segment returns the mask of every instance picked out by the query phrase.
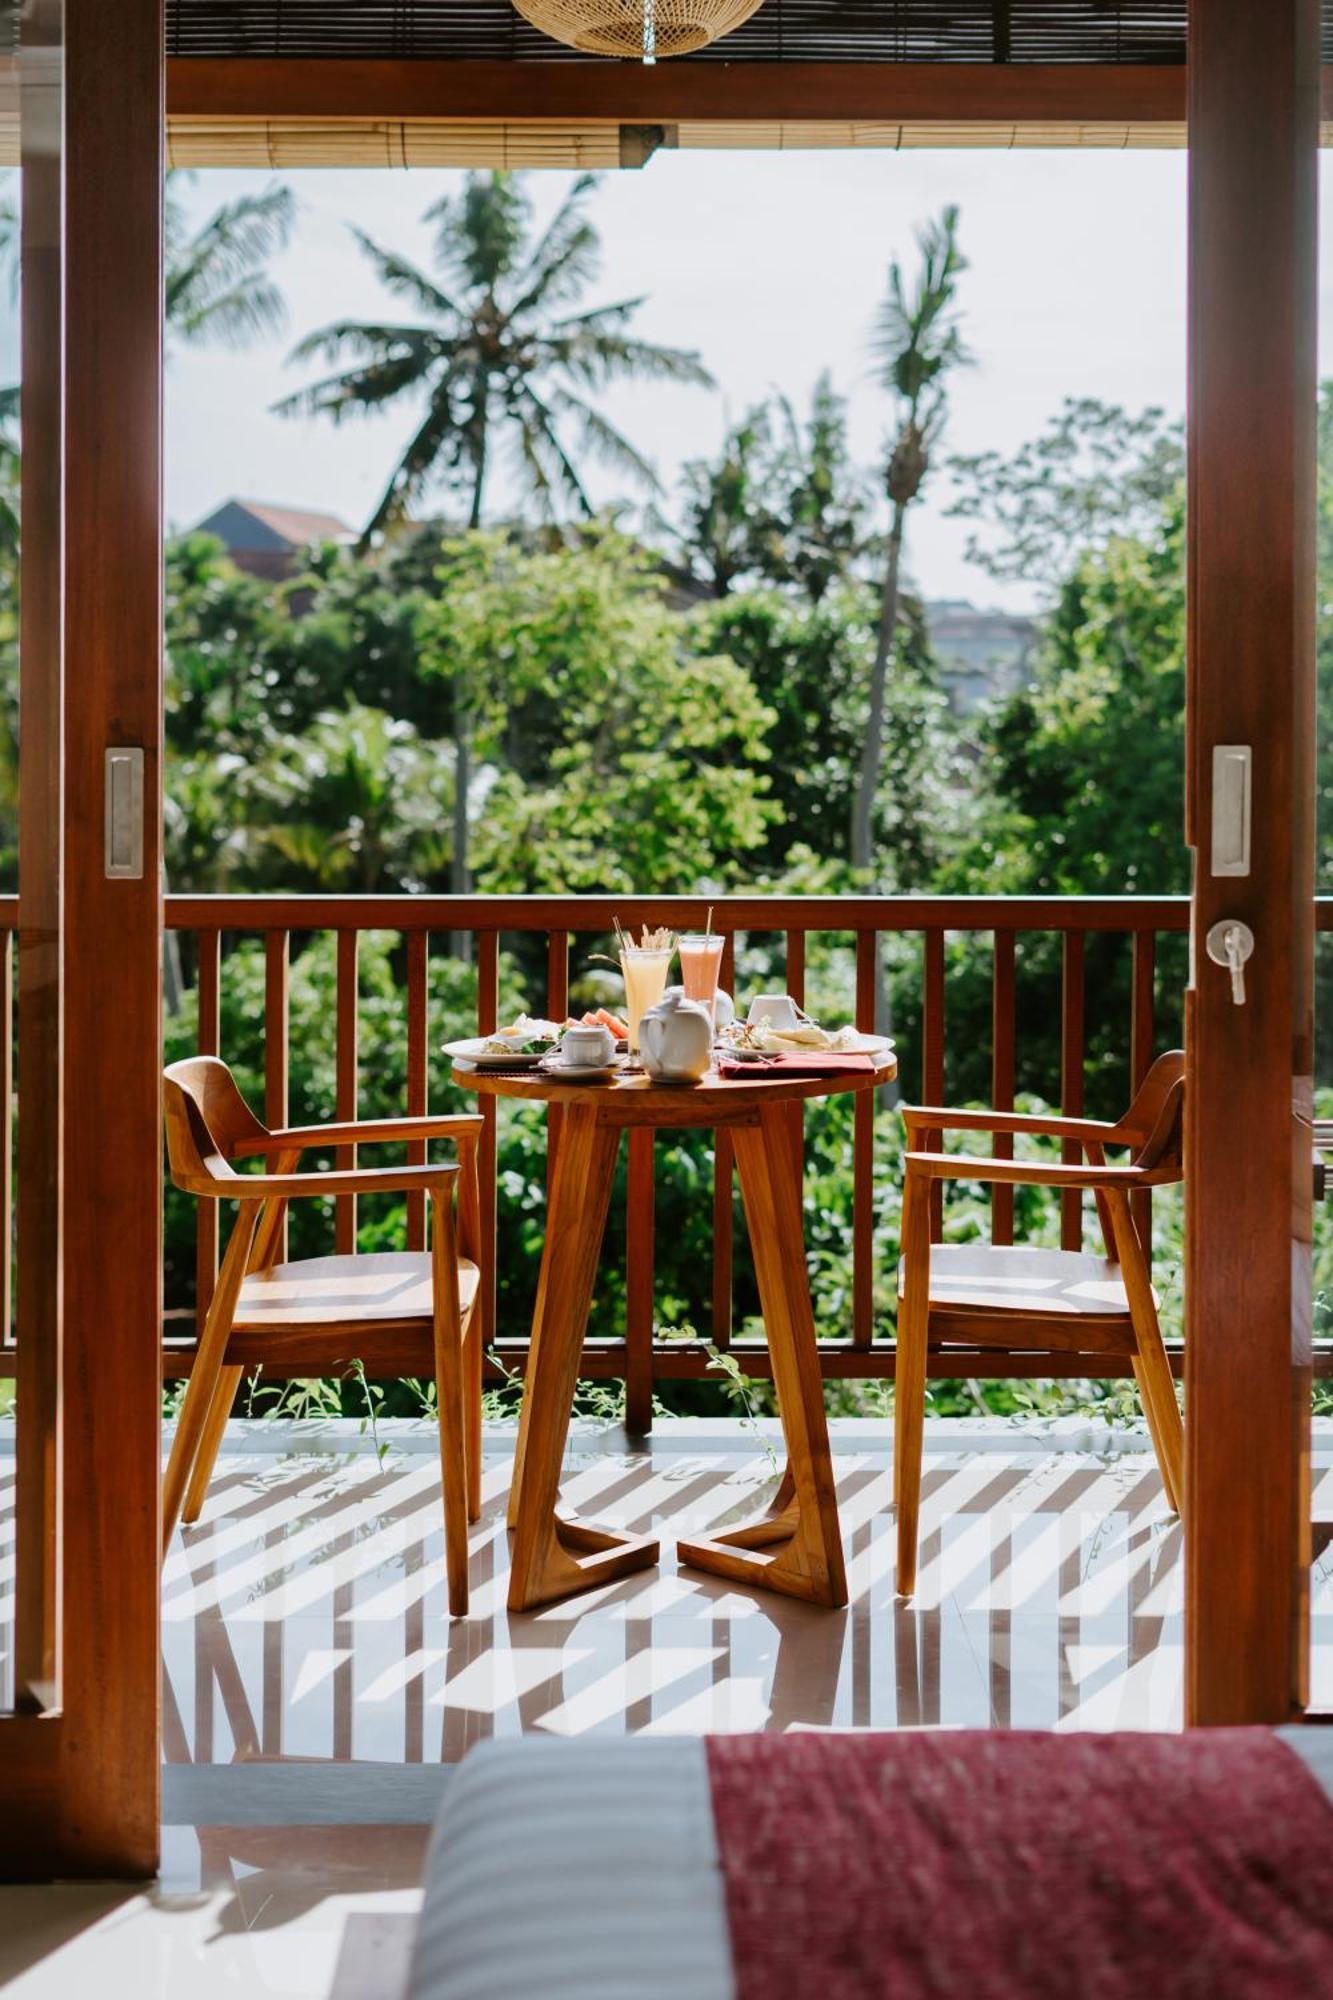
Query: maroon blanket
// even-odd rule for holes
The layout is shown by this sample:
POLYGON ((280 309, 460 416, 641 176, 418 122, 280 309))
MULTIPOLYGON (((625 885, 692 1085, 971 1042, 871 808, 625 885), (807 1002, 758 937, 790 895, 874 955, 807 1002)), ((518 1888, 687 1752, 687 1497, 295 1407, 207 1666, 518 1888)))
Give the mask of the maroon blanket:
POLYGON ((1268 1730, 1235 1728, 1176 1736, 971 1732, 717 1737, 708 1742, 712 1796, 725 1884, 738 2000, 866 2000, 1281 2000, 1333 1996, 1333 1808, 1300 1759, 1268 1730))

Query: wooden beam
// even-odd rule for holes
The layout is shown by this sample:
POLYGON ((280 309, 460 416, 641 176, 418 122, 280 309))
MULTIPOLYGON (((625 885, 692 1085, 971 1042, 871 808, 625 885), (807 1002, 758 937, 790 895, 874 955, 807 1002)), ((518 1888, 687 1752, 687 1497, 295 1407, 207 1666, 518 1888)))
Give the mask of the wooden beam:
POLYGON ((65 796, 65 1325, 62 1741, 63 1865, 68 1873, 131 1876, 153 1873, 158 1853, 161 1221, 161 979, 162 505, 161 472, 163 73, 163 0, 66 0, 65 796), (142 870, 138 876, 108 877, 104 842, 105 756, 116 745, 144 751, 142 870))
POLYGON ((1191 10, 1189 225, 1189 327, 1188 836, 1196 851, 1193 982, 1187 1001, 1186 1421, 1186 1717, 1195 1724, 1282 1722, 1303 1702, 1308 1655, 1313 989, 1315 487, 1318 67, 1319 0, 1208 0, 1191 10), (1213 876, 1211 826, 1213 746, 1253 746, 1253 852, 1248 876, 1213 876), (1221 919, 1247 922, 1256 939, 1241 1006, 1233 1003, 1229 974, 1204 956, 1207 931, 1221 919))
POLYGON ((1184 66, 1064 65, 665 62, 654 66, 598 61, 451 62, 413 59, 303 61, 255 58, 181 58, 167 62, 167 103, 171 117, 553 120, 653 123, 701 120, 881 121, 962 123, 1091 122, 1179 125, 1186 115, 1184 66))

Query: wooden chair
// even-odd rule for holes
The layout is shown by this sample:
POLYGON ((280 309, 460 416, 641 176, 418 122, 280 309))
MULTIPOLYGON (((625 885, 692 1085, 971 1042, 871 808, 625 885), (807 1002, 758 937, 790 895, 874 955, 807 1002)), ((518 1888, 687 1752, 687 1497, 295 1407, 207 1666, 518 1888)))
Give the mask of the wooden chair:
POLYGON ((928 1350, 950 1345, 1130 1357, 1169 1504, 1179 1513, 1183 1496, 1183 1429, 1148 1272, 1147 1250, 1131 1210, 1133 1192, 1182 1179, 1183 1056, 1178 1050, 1158 1058, 1119 1123, 981 1110, 905 1107, 907 1128, 895 1409, 894 1494, 898 1518, 898 1592, 909 1596, 915 1588, 924 1413, 928 1350), (980 1244, 932 1245, 930 1223, 933 1184, 948 1178, 1094 1191, 1107 1255, 980 1244), (924 1150, 932 1135, 952 1130, 1057 1136, 1081 1145, 1087 1165, 977 1158, 924 1150), (1129 1147, 1129 1164, 1107 1165, 1107 1147, 1129 1147))
POLYGON ((239 1205, 181 1409, 164 1484, 163 1552, 179 1519, 197 1520, 243 1371, 267 1363, 296 1376, 341 1373, 360 1362, 370 1376, 434 1374, 437 1391, 450 1612, 462 1616, 468 1601, 467 1524, 480 1513, 482 1336, 476 1305, 479 1289, 480 1214, 477 1152, 483 1121, 479 1115, 408 1118, 270 1131, 254 1116, 225 1064, 212 1056, 172 1064, 165 1072, 165 1115, 171 1175, 178 1188, 207 1200, 235 1199, 239 1205), (429 1253, 382 1253, 274 1263, 289 1200, 375 1192, 421 1192, 429 1196, 433 1220, 429 1253), (460 1163, 298 1174, 299 1156, 309 1148, 433 1138, 447 1136, 457 1143, 460 1163), (254 1155, 273 1161, 273 1171, 236 1173, 232 1161, 254 1155))

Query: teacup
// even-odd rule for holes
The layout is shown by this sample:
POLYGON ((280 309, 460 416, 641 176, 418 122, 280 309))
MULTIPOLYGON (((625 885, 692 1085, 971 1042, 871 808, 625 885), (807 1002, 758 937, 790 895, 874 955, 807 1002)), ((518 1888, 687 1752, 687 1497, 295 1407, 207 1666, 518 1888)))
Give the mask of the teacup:
POLYGON ((795 1028, 799 1023, 800 1016, 795 1002, 789 994, 762 994, 753 998, 748 1011, 748 1020, 751 1025, 765 1024, 779 1032, 795 1028))
POLYGON ((615 1041, 610 1031, 602 1024, 581 1023, 566 1028, 560 1042, 560 1060, 571 1067, 580 1068, 602 1067, 610 1063, 615 1053, 615 1041))
POLYGON ((715 1032, 719 1034, 734 1022, 737 1013, 731 995, 719 986, 714 997, 713 1014, 715 1032))

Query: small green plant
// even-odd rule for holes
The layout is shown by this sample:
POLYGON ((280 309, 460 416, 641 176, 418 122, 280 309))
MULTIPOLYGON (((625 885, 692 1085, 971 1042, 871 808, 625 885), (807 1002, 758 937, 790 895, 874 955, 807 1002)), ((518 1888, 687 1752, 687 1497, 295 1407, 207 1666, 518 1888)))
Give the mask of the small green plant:
POLYGON ((774 1475, 778 1475, 781 1469, 771 1441, 759 1429, 758 1418, 762 1415, 766 1391, 765 1386, 746 1374, 734 1354, 720 1349, 711 1341, 705 1343, 711 1369, 723 1378, 724 1392, 738 1412, 740 1426, 760 1443, 774 1475))
POLYGON ((365 1401, 365 1412, 360 1423, 360 1431, 363 1436, 369 1431, 374 1452, 379 1463, 383 1466, 390 1449, 388 1441, 380 1437, 377 1419, 384 1409, 385 1393, 382 1385, 368 1381, 363 1363, 358 1357, 345 1373, 359 1388, 365 1401))

